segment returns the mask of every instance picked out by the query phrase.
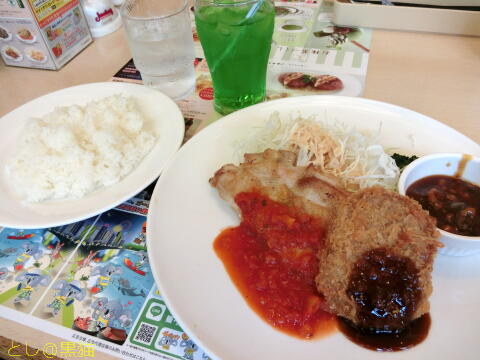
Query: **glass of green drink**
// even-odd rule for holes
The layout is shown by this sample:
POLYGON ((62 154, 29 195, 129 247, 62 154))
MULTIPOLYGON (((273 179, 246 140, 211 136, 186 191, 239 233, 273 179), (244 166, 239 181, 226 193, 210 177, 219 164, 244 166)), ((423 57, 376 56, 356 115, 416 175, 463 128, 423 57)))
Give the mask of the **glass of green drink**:
POLYGON ((224 115, 234 111, 263 101, 265 97, 266 75, 274 25, 275 9, 272 0, 195 0, 195 20, 197 32, 201 42, 213 81, 215 110, 224 115))

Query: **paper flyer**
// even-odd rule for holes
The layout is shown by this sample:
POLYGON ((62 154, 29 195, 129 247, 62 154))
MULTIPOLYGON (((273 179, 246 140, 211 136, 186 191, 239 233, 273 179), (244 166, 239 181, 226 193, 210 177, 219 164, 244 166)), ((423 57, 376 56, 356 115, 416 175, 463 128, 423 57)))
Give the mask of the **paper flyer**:
MULTIPOLYGON (((146 245, 146 219, 153 184, 140 194, 115 208, 95 217, 74 223, 46 229, 26 230, 3 228, 0 232, 0 310, 1 316, 26 324, 34 328, 125 359, 209 359, 208 355, 196 345, 177 323, 165 304, 155 285, 149 263, 146 245)), ((49 353, 61 357, 61 352, 49 353)))

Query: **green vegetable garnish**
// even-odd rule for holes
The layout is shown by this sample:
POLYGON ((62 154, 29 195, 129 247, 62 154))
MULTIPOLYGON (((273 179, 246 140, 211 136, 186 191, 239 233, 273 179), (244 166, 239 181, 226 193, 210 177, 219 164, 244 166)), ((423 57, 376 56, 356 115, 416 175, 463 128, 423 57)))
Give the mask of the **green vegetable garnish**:
POLYGON ((396 153, 394 153, 391 157, 395 160, 396 164, 400 170, 401 170, 415 160, 419 158, 418 157, 414 155, 410 156, 407 156, 396 153))
POLYGON ((312 82, 313 78, 313 77, 307 74, 304 74, 302 77, 302 81, 306 84, 308 84, 312 82))

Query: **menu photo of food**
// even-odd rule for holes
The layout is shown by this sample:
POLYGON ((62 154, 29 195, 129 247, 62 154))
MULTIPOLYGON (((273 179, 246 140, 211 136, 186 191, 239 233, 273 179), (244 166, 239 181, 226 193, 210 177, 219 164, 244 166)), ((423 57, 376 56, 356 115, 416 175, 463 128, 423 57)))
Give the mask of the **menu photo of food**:
POLYGON ((63 53, 63 48, 61 44, 60 43, 56 43, 51 49, 53 53, 57 58, 61 56, 63 53))
POLYGON ((326 74, 320 75, 310 75, 305 73, 299 72, 289 72, 281 74, 278 78, 278 81, 285 87, 291 89, 308 89, 314 91, 319 91, 326 90, 330 91, 339 90, 343 89, 343 82, 338 77, 331 75, 326 74))
POLYGON ((275 6, 275 16, 279 17, 291 15, 296 14, 300 11, 299 9, 291 6, 275 6))
POLYGON ((20 51, 16 47, 8 45, 3 47, 2 46, 1 52, 2 54, 6 59, 18 62, 23 60, 23 56, 20 51))
POLYGON ((7 29, 2 26, 0 26, 0 41, 10 41, 12 38, 12 34, 7 29))
POLYGON ((329 48, 341 49, 345 45, 349 43, 357 47, 366 52, 369 52, 368 44, 363 44, 361 39, 364 32, 362 29, 354 27, 348 27, 336 26, 330 23, 319 30, 313 31, 313 34, 315 38, 321 41, 323 45, 329 48))
POLYGON ((319 71, 321 70, 309 71, 306 68, 301 71, 283 71, 273 72, 269 75, 267 88, 273 92, 288 93, 292 95, 310 95, 333 94, 338 95, 357 96, 361 94, 362 86, 359 80, 352 75, 348 74, 343 74, 333 73, 329 71, 319 71))
POLYGON ((205 100, 213 100, 213 86, 211 76, 208 74, 201 74, 197 77, 196 82, 196 86, 195 90, 199 97, 205 100))
POLYGON ((16 37, 21 41, 27 43, 32 43, 36 42, 37 38, 35 34, 29 29, 25 27, 21 27, 23 28, 19 28, 16 32, 16 37))
POLYGON ((301 20, 287 20, 282 24, 284 25, 279 26, 278 29, 279 31, 294 32, 303 32, 307 31, 307 29, 303 21, 301 20))
POLYGON ((57 38, 57 34, 55 30, 54 29, 53 31, 51 26, 49 26, 45 28, 45 32, 49 41, 52 41, 56 39, 57 38))
POLYGON ((44 52, 37 48, 33 47, 27 47, 24 51, 25 54, 28 59, 33 62, 38 63, 45 63, 48 59, 46 54, 44 52))
POLYGON ((75 25, 79 25, 81 21, 81 15, 80 10, 77 6, 76 8, 74 8, 72 12, 73 14, 73 20, 75 25))

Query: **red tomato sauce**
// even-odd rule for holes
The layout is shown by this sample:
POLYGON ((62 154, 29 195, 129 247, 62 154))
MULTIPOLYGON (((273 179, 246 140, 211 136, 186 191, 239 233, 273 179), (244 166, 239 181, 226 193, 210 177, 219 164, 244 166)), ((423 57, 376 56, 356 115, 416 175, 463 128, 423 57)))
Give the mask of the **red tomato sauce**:
POLYGON ((226 229, 215 239, 214 246, 217 255, 222 260, 229 275, 249 305, 257 314, 274 327, 290 335, 304 339, 332 332, 336 327, 335 317, 321 309, 323 301, 316 289, 315 278, 318 272, 318 261, 316 255, 322 243, 325 230, 318 220, 285 205, 276 202, 256 192, 239 193, 234 200, 241 210, 242 220, 239 226, 226 229))

